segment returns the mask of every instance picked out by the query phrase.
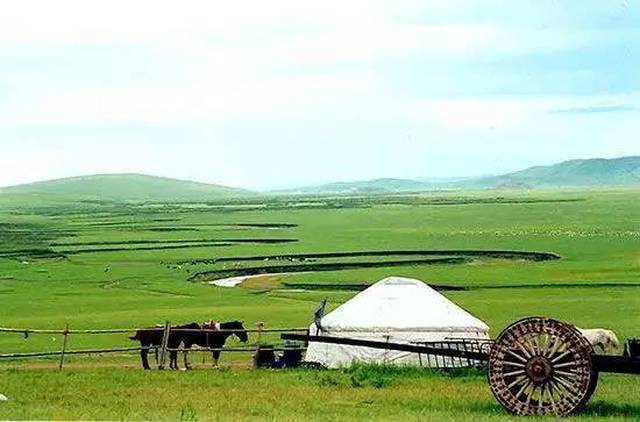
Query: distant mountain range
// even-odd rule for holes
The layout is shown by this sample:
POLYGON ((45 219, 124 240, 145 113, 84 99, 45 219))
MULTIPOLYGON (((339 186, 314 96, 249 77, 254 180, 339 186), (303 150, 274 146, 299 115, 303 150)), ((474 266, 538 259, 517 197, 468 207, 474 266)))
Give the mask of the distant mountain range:
POLYGON ((153 176, 137 174, 106 174, 104 175, 94 175, 66 178, 32 183, 3 188, 0 188, 0 193, 29 193, 50 194, 89 199, 95 199, 121 201, 198 201, 215 200, 255 195, 250 191, 218 185, 153 176))
MULTIPOLYGON (((611 159, 595 159, 571 160, 548 166, 538 166, 515 172, 501 175, 470 178, 429 179, 417 180, 389 178, 350 182, 337 182, 271 192, 267 194, 328 194, 412 192, 434 190, 526 189, 575 187, 640 186, 640 155, 611 159)), ((247 190, 218 185, 136 174, 106 174, 66 178, 20 185, 0 189, 0 193, 36 193, 95 199, 122 201, 196 201, 219 200, 254 196, 258 194, 247 190)))
POLYGON ((337 182, 286 190, 287 193, 319 194, 326 193, 370 193, 401 192, 454 189, 459 190, 484 189, 522 189, 600 186, 617 186, 640 185, 640 155, 611 159, 593 159, 571 160, 548 166, 537 166, 511 173, 501 175, 470 178, 422 180, 387 178, 350 182, 337 182))

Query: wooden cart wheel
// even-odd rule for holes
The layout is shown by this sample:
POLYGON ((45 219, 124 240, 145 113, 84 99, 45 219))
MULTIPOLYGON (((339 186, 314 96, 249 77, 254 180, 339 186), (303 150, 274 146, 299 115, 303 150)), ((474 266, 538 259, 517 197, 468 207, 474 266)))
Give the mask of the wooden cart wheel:
POLYGON ((589 343, 573 326, 551 319, 539 317, 521 319, 505 329, 496 339, 489 355, 489 381, 492 392, 500 404, 509 412, 520 415, 551 415, 562 416, 570 414, 582 406, 594 391, 597 381, 597 372, 593 370, 591 358, 593 351, 589 343))

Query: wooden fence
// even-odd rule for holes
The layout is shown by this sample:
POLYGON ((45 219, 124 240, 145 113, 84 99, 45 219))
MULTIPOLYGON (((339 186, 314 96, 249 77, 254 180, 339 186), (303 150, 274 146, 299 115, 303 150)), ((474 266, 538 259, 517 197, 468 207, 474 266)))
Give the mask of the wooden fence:
MULTIPOLYGON (((0 327, 0 333, 12 333, 24 335, 25 339, 34 334, 62 335, 62 348, 58 351, 0 353, 0 359, 8 359, 31 358, 59 356, 59 370, 64 367, 65 356, 71 355, 139 352, 143 350, 157 349, 159 353, 159 368, 163 368, 167 353, 173 351, 182 352, 186 351, 199 352, 211 352, 215 351, 234 352, 256 352, 262 344, 262 336, 266 333, 284 333, 307 332, 307 328, 280 328, 270 329, 264 328, 264 323, 260 322, 256 324, 257 328, 244 330, 234 329, 197 329, 175 328, 173 328, 168 320, 163 326, 126 329, 85 329, 71 330, 68 325, 63 329, 48 329, 10 328, 0 327), (139 330, 156 330, 164 332, 160 346, 117 348, 93 349, 67 350, 70 335, 90 335, 134 333, 139 330), (257 342, 244 347, 201 348, 189 349, 168 347, 169 335, 173 332, 221 332, 236 333, 240 332, 257 333, 257 342)), ((284 346, 276 346, 270 350, 277 351, 285 350, 284 346)))

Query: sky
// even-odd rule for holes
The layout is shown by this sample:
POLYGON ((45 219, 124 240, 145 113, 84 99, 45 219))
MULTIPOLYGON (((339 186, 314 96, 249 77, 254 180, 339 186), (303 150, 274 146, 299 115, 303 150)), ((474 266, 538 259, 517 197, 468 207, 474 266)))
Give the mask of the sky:
POLYGON ((62 177, 100 173, 145 173, 257 189, 288 187, 342 180, 359 180, 383 177, 434 178, 497 174, 574 158, 611 157, 640 154, 640 0, 561 0, 281 1, 161 1, 23 0, 4 4, 0 19, 0 186, 62 177))

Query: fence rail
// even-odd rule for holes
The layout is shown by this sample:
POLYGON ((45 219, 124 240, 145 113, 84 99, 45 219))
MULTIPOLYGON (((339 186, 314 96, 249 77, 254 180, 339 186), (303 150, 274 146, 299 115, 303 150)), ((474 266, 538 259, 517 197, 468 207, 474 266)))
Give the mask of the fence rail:
MULTIPOLYGON (((70 355, 120 353, 128 353, 154 349, 161 354, 160 364, 162 368, 167 352, 256 352, 258 348, 262 346, 262 335, 266 333, 301 332, 306 332, 307 328, 264 328, 264 323, 260 322, 256 324, 257 329, 197 329, 173 328, 168 322, 161 326, 124 329, 86 329, 70 330, 67 325, 64 329, 40 329, 0 327, 0 333, 10 333, 23 334, 26 338, 31 334, 46 334, 63 336, 63 343, 61 351, 51 351, 4 353, 0 353, 0 360, 5 359, 33 358, 55 356, 60 356, 59 369, 63 368, 65 356, 70 355), (89 335, 133 333, 140 330, 163 332, 162 344, 147 347, 110 348, 96 349, 67 350, 69 335, 89 335), (257 343, 242 347, 200 348, 187 349, 183 348, 168 348, 168 337, 173 332, 228 333, 244 332, 249 333, 257 333, 258 337, 257 343)), ((277 345, 270 350, 277 351, 282 351, 287 348, 282 345, 277 345)))
MULTIPOLYGON (((76 330, 36 329, 6 328, 0 327, 0 332, 12 333, 45 334, 58 334, 62 335, 67 334, 105 334, 132 333, 141 330, 154 330, 163 331, 163 326, 158 327, 147 327, 127 329, 84 329, 76 330)), ((244 330, 234 329, 197 329, 171 328, 171 332, 229 332, 233 333, 238 332, 256 333, 283 332, 306 332, 308 328, 289 328, 267 329, 248 329, 244 330)))
MULTIPOLYGON (((96 354, 110 353, 135 352, 143 350, 152 350, 156 347, 143 348, 139 347, 134 347, 132 348, 95 349, 69 350, 65 351, 65 355, 96 354)), ((215 351, 226 352, 255 352, 257 348, 243 347, 231 347, 229 348, 195 348, 191 349, 179 348, 175 349, 167 348, 167 352, 175 351, 176 352, 211 352, 215 351)), ((0 354, 0 359, 12 359, 38 357, 58 356, 62 355, 60 351, 50 351, 46 352, 28 352, 16 353, 0 354)), ((276 351, 283 351, 287 349, 286 347, 274 347, 269 350, 276 351)), ((307 350, 303 347, 300 347, 301 350, 307 350)))

